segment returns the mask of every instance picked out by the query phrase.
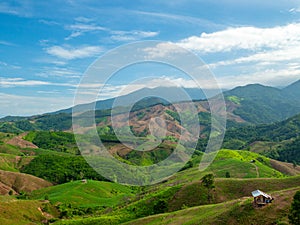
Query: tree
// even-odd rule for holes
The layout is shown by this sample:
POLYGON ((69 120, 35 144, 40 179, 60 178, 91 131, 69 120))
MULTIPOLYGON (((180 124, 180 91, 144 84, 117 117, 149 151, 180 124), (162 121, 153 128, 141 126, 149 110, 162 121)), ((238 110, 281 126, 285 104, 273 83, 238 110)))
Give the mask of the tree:
POLYGON ((49 200, 49 196, 47 194, 44 196, 44 200, 48 200, 47 201, 49 200))
POLYGON ((294 225, 300 225, 300 190, 299 192, 298 190, 294 196, 293 203, 292 201, 289 217, 289 222, 294 225))
POLYGON ((211 191, 215 186, 214 185, 214 178, 213 174, 208 174, 204 176, 203 176, 201 180, 202 180, 202 185, 207 188, 207 198, 209 202, 210 202, 212 198, 211 191))
POLYGON ((297 165, 296 161, 293 160, 292 164, 293 162, 293 167, 296 168, 297 166, 297 165))
POLYGON ((154 214, 163 213, 167 210, 168 206, 167 202, 164 200, 158 200, 160 201, 156 202, 153 208, 154 208, 154 214))
POLYGON ((230 178, 231 177, 230 172, 227 171, 225 175, 226 178, 230 178))
POLYGON ((203 176, 201 180, 202 180, 202 182, 203 186, 208 187, 206 188, 210 189, 214 188, 214 178, 213 174, 208 174, 204 176, 203 176))

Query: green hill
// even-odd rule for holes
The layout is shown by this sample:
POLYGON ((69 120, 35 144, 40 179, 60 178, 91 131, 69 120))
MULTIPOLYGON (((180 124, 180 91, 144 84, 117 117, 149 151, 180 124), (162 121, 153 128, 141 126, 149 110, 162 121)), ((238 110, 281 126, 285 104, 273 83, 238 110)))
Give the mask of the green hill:
POLYGON ((170 213, 161 214, 148 217, 125 223, 129 225, 150 224, 154 225, 161 224, 165 225, 170 224, 175 225, 190 224, 224 225, 228 224, 237 225, 243 224, 247 225, 260 224, 289 224, 287 216, 293 196, 298 189, 299 188, 295 188, 271 193, 275 199, 273 203, 261 209, 255 209, 252 205, 252 198, 244 198, 217 204, 194 207, 170 213))
POLYGON ((300 114, 297 115, 286 120, 268 125, 247 126, 238 128, 229 128, 226 133, 224 142, 223 147, 234 147, 237 149, 243 149, 247 148, 252 151, 255 151, 277 160, 284 161, 292 162, 294 161, 300 164, 300 153, 299 149, 300 137, 299 139, 300 131, 300 114))
POLYGON ((59 214, 55 207, 50 204, 46 202, 37 201, 29 200, 17 200, 13 198, 5 197, 0 197, 0 225, 22 225, 26 224, 31 225, 38 224, 42 224, 54 218, 58 217, 59 214))
POLYGON ((101 206, 106 207, 111 207, 117 205, 121 203, 127 199, 133 196, 134 190, 129 188, 129 187, 114 183, 108 182, 96 181, 90 180, 86 180, 86 183, 82 181, 75 181, 42 189, 34 191, 30 194, 30 199, 44 199, 46 195, 52 203, 62 203, 71 204, 77 207, 97 207, 101 206))
POLYGON ((121 208, 117 208, 111 212, 106 213, 101 216, 97 216, 84 219, 75 219, 61 221, 56 224, 68 224, 72 225, 83 224, 118 224, 128 221, 133 221, 133 224, 146 224, 150 221, 155 220, 151 224, 177 224, 173 221, 181 221, 177 223, 182 225, 182 221, 192 221, 191 225, 200 220, 200 224, 206 224, 205 221, 212 222, 207 224, 230 224, 231 218, 234 224, 243 224, 247 220, 251 221, 245 224, 263 224, 259 222, 264 222, 271 225, 275 221, 286 221, 287 212, 289 208, 293 194, 299 189, 300 181, 300 177, 282 178, 228 179, 216 179, 215 184, 215 188, 212 192, 212 198, 210 203, 207 199, 207 190, 198 182, 188 183, 184 185, 170 186, 168 187, 164 186, 156 187, 136 196, 135 200, 121 208), (274 203, 267 207, 261 212, 257 212, 252 206, 251 191, 259 189, 271 194, 275 199, 274 203), (265 212, 269 215, 265 218, 256 219, 256 215, 262 216, 265 212), (269 223, 264 219, 270 218, 269 223), (135 222, 136 218, 143 218, 135 222), (167 217, 170 221, 166 222, 167 217), (155 216, 147 217, 151 215, 155 216))
POLYGON ((280 121, 297 114, 300 112, 299 92, 293 92, 292 85, 283 90, 277 88, 264 86, 259 84, 252 84, 241 87, 238 87, 224 93, 225 98, 230 100, 234 99, 235 104, 238 100, 239 107, 233 112, 239 116, 246 121, 254 124, 269 123, 277 121, 280 121))

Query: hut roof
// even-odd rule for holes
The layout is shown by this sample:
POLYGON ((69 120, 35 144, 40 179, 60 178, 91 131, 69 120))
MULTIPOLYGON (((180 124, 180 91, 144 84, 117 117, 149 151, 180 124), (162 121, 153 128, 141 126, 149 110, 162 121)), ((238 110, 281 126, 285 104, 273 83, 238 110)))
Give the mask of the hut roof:
POLYGON ((273 198, 271 196, 259 190, 256 190, 252 192, 252 196, 255 197, 262 195, 263 196, 267 198, 273 198))

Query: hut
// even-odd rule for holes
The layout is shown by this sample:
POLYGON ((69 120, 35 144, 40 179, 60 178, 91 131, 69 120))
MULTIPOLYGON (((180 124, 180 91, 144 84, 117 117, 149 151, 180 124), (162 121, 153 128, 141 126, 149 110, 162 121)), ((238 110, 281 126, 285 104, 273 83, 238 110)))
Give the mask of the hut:
POLYGON ((254 204, 259 205, 257 206, 262 206, 272 202, 275 199, 272 196, 265 193, 259 190, 256 190, 252 192, 252 196, 254 197, 254 204))

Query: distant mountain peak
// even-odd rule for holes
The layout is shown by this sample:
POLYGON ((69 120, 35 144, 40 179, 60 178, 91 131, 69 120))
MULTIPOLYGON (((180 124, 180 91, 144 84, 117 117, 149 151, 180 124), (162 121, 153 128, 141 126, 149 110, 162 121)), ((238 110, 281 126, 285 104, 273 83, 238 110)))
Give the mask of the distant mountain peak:
POLYGON ((293 97, 299 99, 300 93, 300 80, 297 81, 289 85, 283 89, 282 90, 285 95, 289 97, 293 97))
POLYGON ((294 82, 290 84, 286 87, 284 88, 296 87, 294 86, 300 87, 300 78, 299 80, 294 82))

